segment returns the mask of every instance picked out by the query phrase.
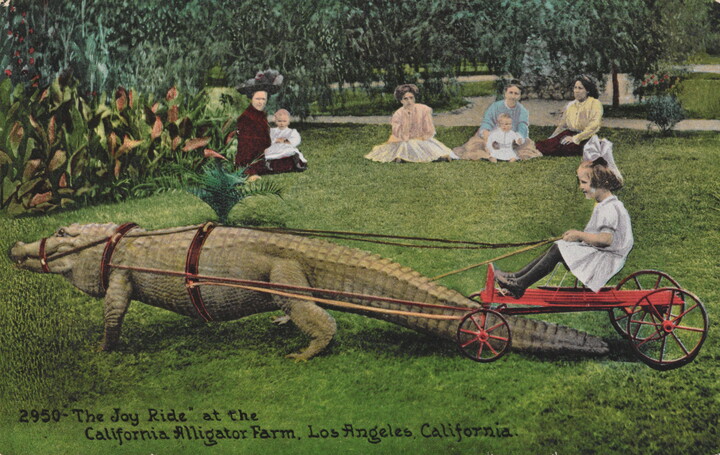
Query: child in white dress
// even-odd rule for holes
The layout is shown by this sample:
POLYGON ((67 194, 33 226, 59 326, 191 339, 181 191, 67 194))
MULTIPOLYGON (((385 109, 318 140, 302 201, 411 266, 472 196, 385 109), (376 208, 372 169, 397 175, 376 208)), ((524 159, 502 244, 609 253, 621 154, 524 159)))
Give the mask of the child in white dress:
POLYGON ((284 109, 280 109, 274 115, 274 119, 276 127, 270 129, 271 146, 266 149, 264 153, 267 166, 272 169, 273 161, 288 157, 292 157, 294 162, 295 170, 305 170, 307 166, 307 161, 297 147, 301 143, 301 138, 296 129, 289 128, 290 122, 290 113, 284 109))
POLYGON ((633 238, 630 217, 623 204, 611 193, 623 186, 622 178, 614 166, 608 166, 608 160, 601 157, 591 161, 583 161, 577 172, 579 187, 586 197, 597 202, 589 222, 583 231, 571 230, 565 232, 562 239, 558 241, 542 255, 516 273, 495 272, 496 280, 502 289, 516 298, 520 298, 528 287, 552 271, 558 262, 563 262, 567 267, 583 284, 594 292, 598 292, 624 265, 626 258, 633 246, 633 238))
POLYGON ((491 162, 504 161, 515 162, 519 158, 514 148, 514 144, 521 145, 524 143, 524 138, 519 134, 512 130, 512 118, 507 113, 500 113, 497 119, 498 126, 491 131, 486 142, 486 150, 490 156, 489 159, 491 162))

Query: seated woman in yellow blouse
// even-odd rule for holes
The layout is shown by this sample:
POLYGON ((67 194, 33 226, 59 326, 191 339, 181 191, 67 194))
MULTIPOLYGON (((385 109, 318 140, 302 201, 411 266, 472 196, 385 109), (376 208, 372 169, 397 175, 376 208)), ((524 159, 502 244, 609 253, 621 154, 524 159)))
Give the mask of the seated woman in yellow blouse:
POLYGON ((603 107, 598 99, 599 93, 595 84, 587 76, 580 76, 574 81, 573 92, 575 99, 566 106, 560 123, 549 139, 536 142, 536 147, 544 156, 582 156, 585 143, 600 130, 603 111, 603 107))

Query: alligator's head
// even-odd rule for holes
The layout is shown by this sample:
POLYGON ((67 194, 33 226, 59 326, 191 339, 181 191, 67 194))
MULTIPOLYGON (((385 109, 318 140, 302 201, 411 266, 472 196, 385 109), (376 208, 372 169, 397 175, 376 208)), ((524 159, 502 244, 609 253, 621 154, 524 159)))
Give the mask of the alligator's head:
POLYGON ((73 224, 66 227, 59 228, 52 236, 30 243, 17 242, 10 250, 9 254, 10 258, 17 267, 35 272, 47 272, 63 275, 78 288, 92 295, 97 295, 101 292, 100 279, 100 266, 105 242, 115 231, 117 224, 91 224, 85 225, 73 224))

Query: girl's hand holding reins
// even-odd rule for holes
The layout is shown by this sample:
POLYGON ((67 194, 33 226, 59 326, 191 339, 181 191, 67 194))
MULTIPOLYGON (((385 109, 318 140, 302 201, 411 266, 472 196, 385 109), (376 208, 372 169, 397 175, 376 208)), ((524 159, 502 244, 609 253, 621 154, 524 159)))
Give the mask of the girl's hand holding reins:
POLYGON ((613 234, 608 232, 596 233, 591 233, 575 230, 568 230, 563 235, 562 240, 569 242, 584 242, 593 246, 603 248, 611 245, 613 240, 613 234))
POLYGON ((569 242, 578 242, 583 241, 583 236, 584 232, 576 230, 568 230, 563 234, 562 239, 563 240, 569 242))

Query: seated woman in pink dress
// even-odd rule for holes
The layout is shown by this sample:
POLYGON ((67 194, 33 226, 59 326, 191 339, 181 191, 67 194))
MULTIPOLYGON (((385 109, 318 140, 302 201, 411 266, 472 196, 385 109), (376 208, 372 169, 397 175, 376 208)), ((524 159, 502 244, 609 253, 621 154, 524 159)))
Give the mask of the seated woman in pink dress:
POLYGON ((394 96, 403 106, 394 113, 391 120, 392 134, 386 143, 376 146, 364 158, 380 162, 419 162, 448 161, 459 158, 449 148, 434 138, 435 130, 432 118, 432 109, 428 106, 414 102, 419 93, 418 87, 413 84, 404 84, 396 87, 394 96))

